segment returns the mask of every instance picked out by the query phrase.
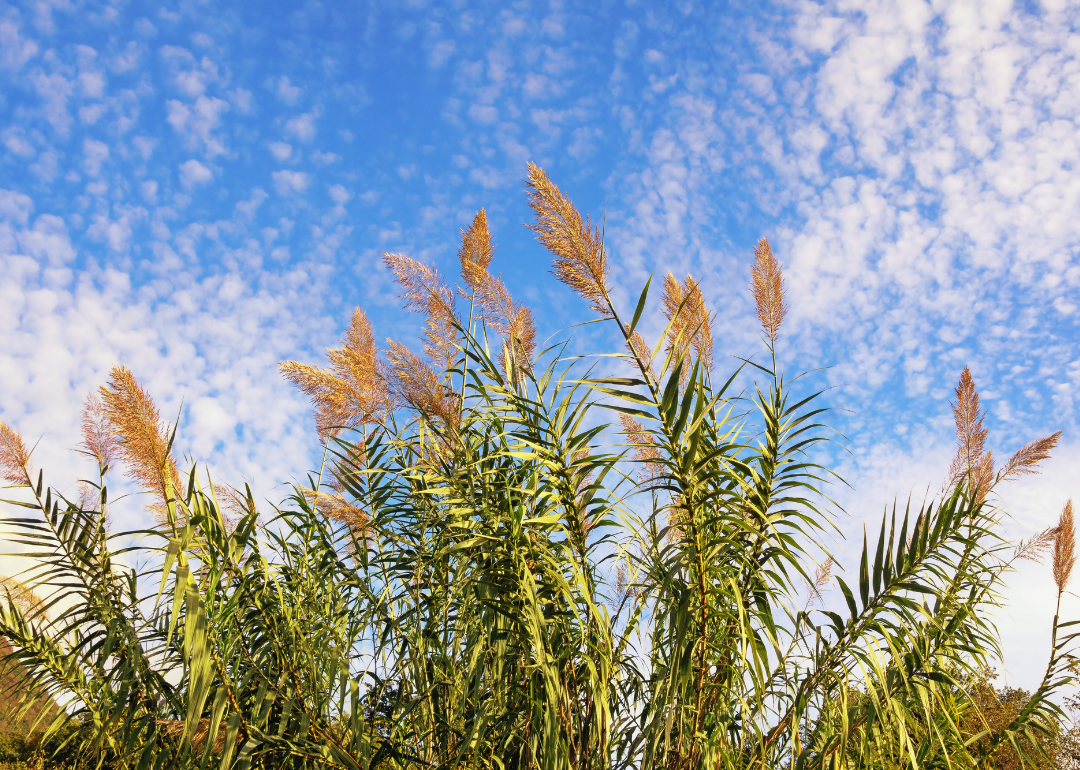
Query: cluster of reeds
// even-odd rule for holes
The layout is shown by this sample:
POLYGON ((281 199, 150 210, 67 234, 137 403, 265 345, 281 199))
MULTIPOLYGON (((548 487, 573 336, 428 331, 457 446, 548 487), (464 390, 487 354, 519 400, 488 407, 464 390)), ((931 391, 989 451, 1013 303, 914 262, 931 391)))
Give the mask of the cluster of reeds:
POLYGON ((631 374, 591 370, 559 346, 538 352, 533 316, 492 269, 498 263, 484 210, 462 234, 456 287, 431 267, 403 255, 384 255, 408 309, 423 317, 423 352, 391 339, 382 346, 359 308, 326 367, 284 361, 281 373, 313 401, 325 468, 280 505, 260 513, 251 494, 176 469, 171 430, 131 372, 119 366, 85 410, 83 449, 98 469, 78 500, 68 500, 43 482, 19 433, 0 424, 0 470, 11 484, 29 489, 31 514, 6 519, 12 541, 32 547, 34 563, 0 609, 0 628, 33 685, 26 698, 56 697, 71 705, 52 724, 71 723, 84 758, 120 767, 544 768, 554 770, 941 766, 983 768, 1005 743, 1035 762, 1063 717, 1051 696, 1071 682, 1070 636, 1057 618, 1046 679, 1012 720, 971 736, 960 729, 979 713, 964 684, 998 656, 990 612, 1013 563, 1050 553, 1060 596, 1075 563, 1071 503, 1056 526, 1015 547, 1001 539, 994 487, 1045 460, 1060 434, 1027 444, 996 470, 974 382, 966 369, 955 392, 958 453, 940 500, 888 511, 848 573, 829 554, 833 515, 825 493, 824 414, 816 394, 797 395, 776 362, 788 302, 780 262, 762 239, 747 273, 769 359, 716 379, 714 319, 699 280, 666 275, 659 304, 667 326, 653 342, 642 331, 650 284, 629 313, 613 301, 603 235, 538 167, 530 164, 526 184, 537 238, 553 255, 553 273, 612 328, 631 374), (115 463, 148 495, 155 524, 131 551, 127 534, 110 532, 106 476, 115 463))

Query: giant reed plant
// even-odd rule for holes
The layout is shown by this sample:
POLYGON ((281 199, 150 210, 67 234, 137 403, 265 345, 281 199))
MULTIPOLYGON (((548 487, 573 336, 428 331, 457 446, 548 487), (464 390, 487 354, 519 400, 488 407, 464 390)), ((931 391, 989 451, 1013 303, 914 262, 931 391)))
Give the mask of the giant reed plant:
POLYGON ((340 347, 329 351, 327 368, 285 361, 281 372, 314 401, 324 467, 275 508, 260 513, 250 491, 213 485, 194 469, 181 476, 172 457, 173 434, 131 372, 119 366, 85 408, 83 450, 98 467, 78 500, 68 500, 31 468, 30 454, 13 428, 0 426, 0 464, 25 514, 6 519, 7 536, 32 562, 0 612, 0 631, 14 646, 9 660, 31 681, 22 703, 51 696, 67 706, 51 720, 88 765, 143 767, 539 768, 558 770, 825 767, 985 767, 1004 744, 1036 762, 1064 716, 1051 696, 1071 681, 1070 626, 1055 618, 1046 678, 1010 724, 991 726, 964 687, 1000 655, 991 616, 1012 563, 1053 548, 1055 580, 1063 593, 1074 563, 1071 506, 1056 527, 1015 548, 1002 539, 994 486, 1035 468, 1055 444, 1057 434, 1025 446, 995 470, 974 383, 966 369, 955 394, 959 450, 940 500, 888 510, 845 579, 834 573, 828 547, 837 532, 825 492, 831 473, 821 463, 826 411, 782 371, 776 350, 786 312, 783 271, 765 240, 757 248, 750 283, 768 355, 721 377, 714 374, 712 319, 698 281, 665 276, 661 297, 666 329, 651 343, 640 333, 651 282, 630 309, 613 301, 602 235, 535 165, 526 180, 537 238, 554 256, 554 271, 623 342, 592 367, 560 345, 538 352, 532 315, 491 271, 494 254, 483 210, 462 235, 459 286, 407 256, 385 255, 407 306, 425 319, 423 355, 394 340, 380 351, 367 316, 357 309, 340 347), (118 463, 149 496, 155 526, 140 533, 112 533, 107 476, 118 463), (811 600, 835 583, 838 603, 818 611, 811 600), (620 373, 605 366, 612 355, 630 365, 620 373))

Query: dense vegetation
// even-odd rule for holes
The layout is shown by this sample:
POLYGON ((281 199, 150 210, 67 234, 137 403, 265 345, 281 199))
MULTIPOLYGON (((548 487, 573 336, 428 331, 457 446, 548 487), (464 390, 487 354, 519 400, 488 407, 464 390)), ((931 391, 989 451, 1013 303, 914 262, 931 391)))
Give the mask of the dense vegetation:
POLYGON ((837 531, 827 493, 825 409, 777 361, 786 306, 780 265, 763 239, 749 274, 766 353, 722 376, 715 373, 711 317, 697 281, 666 276, 661 294, 667 326, 659 340, 647 342, 638 330, 649 306, 649 283, 631 308, 615 306, 601 234, 536 166, 530 166, 527 183, 537 237, 554 255, 554 271, 626 344, 592 359, 570 355, 563 343, 538 352, 532 317, 491 270, 494 255, 483 211, 462 236, 460 286, 406 256, 385 255, 408 307, 424 317, 424 355, 392 340, 380 351, 367 318, 358 309, 327 369, 285 361, 282 373, 314 401, 324 466, 279 506, 261 513, 250 490, 216 486, 195 468, 182 476, 173 458, 171 431, 130 371, 120 366, 86 405, 82 449, 98 468, 79 500, 66 499, 35 470, 20 434, 0 423, 0 470, 21 492, 6 520, 7 538, 28 550, 34 566, 9 583, 0 628, 14 648, 6 663, 25 677, 24 706, 52 697, 67 708, 40 711, 71 762, 114 767, 417 767, 595 769, 1002 767, 1064 762, 1064 713, 1051 697, 1072 682, 1069 625, 1055 617, 1045 679, 1034 692, 1005 706, 983 677, 1000 655, 989 613, 1015 560, 1051 553, 1060 604, 1074 561, 1071 504, 1055 527, 1020 545, 1002 540, 995 486, 1034 469, 1056 443, 1057 434, 1021 447, 1000 469, 993 465, 975 385, 965 369, 953 403, 960 446, 939 500, 887 510, 843 579, 828 552, 837 531), (118 465, 147 493, 156 526, 138 535, 110 531, 107 475, 118 465))

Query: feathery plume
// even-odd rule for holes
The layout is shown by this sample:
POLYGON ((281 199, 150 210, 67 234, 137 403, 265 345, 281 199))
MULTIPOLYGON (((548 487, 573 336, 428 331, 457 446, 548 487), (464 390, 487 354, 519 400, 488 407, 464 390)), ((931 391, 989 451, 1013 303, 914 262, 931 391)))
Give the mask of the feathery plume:
POLYGON ((831 575, 833 564, 831 557, 827 557, 825 561, 817 566, 812 584, 810 584, 810 596, 809 598, 811 602, 821 600, 824 590, 831 580, 831 575))
MULTIPOLYGON (((474 219, 469 229, 462 232, 462 245, 459 251, 463 280, 473 292, 476 303, 485 322, 498 333, 507 336, 516 368, 523 373, 531 370, 536 346, 535 327, 530 309, 523 304, 515 303, 501 278, 492 275, 488 269, 494 254, 487 223, 485 210, 481 210, 474 219)), ((510 375, 506 354, 503 350, 499 355, 501 366, 508 379, 510 375)))
MULTIPOLYGON (((498 333, 506 336, 511 342, 516 364, 522 371, 531 371, 532 361, 535 354, 535 327, 530 309, 525 305, 514 302, 501 278, 492 276, 487 270, 477 271, 476 300, 485 321, 498 333)), ((506 362, 502 361, 504 372, 506 371, 506 362)))
POLYGON ((519 362, 519 366, 529 371, 532 369, 532 363, 536 347, 536 331, 531 311, 526 305, 517 305, 513 314, 508 323, 507 333, 514 342, 515 354, 519 362))
POLYGON ((530 205, 535 214, 534 224, 529 226, 539 240, 555 257, 553 273, 562 282, 570 287, 591 304, 591 308, 603 316, 610 316, 607 297, 607 285, 609 269, 599 229, 594 227, 587 216, 584 221, 575 206, 550 180, 540 167, 530 161, 526 182, 530 205))
POLYGON ((32 486, 31 477, 30 455, 20 434, 16 430, 0 420, 0 474, 5 480, 14 484, 32 486))
POLYGON ((311 399, 316 408, 316 423, 319 434, 324 439, 343 428, 353 428, 379 420, 384 413, 392 409, 392 399, 387 389, 385 374, 376 349, 371 325, 363 311, 356 307, 340 348, 328 350, 329 371, 293 361, 285 361, 278 364, 283 376, 311 399))
POLYGON ((641 464, 638 473, 640 480, 646 484, 662 475, 663 469, 660 460, 662 455, 653 435, 645 430, 641 423, 625 413, 620 413, 619 418, 629 443, 634 447, 634 459, 641 464))
POLYGON ((1053 574, 1055 582, 1060 593, 1064 591, 1070 578, 1075 562, 1075 532, 1072 499, 1066 502, 1056 528, 1053 551, 1053 574))
POLYGON ((430 419, 435 418, 442 422, 445 429, 451 432, 455 430, 460 420, 459 407, 457 396, 443 385, 436 374, 426 362, 402 344, 388 339, 389 348, 388 353, 392 387, 399 398, 430 419))
POLYGON ((503 330, 507 338, 507 342, 498 354, 500 366, 508 381, 516 371, 518 384, 524 381, 526 371, 531 373, 536 344, 535 337, 536 332, 530 309, 523 305, 514 306, 513 315, 506 324, 495 323, 494 328, 499 331, 503 330), (511 368, 509 357, 514 360, 511 368))
POLYGON ((764 331, 773 344, 777 338, 778 331, 788 311, 785 295, 785 286, 781 266, 772 251, 767 239, 761 238, 754 250, 756 261, 752 268, 751 287, 758 318, 764 331))
POLYGON ((1049 548, 1054 544, 1057 534, 1057 527, 1050 527, 1026 540, 1021 539, 1015 548, 1013 554, 1013 560, 1025 560, 1035 562, 1040 562, 1049 548))
MULTIPOLYGON (((101 497, 101 489, 97 486, 87 481, 83 481, 78 484, 79 494, 79 499, 78 504, 79 510, 85 513, 92 513, 100 516, 102 512, 101 497)), ((104 517, 99 520, 106 533, 111 529, 111 517, 106 510, 104 517)))
POLYGON ((1048 436, 1028 443, 1012 455, 998 476, 998 481, 1016 478, 1022 475, 1039 473, 1037 467, 1040 462, 1050 457, 1050 453, 1059 441, 1062 432, 1058 431, 1048 436))
POLYGON ((491 242, 485 209, 481 209, 475 217, 468 230, 462 230, 462 244, 458 253, 461 269, 462 278, 470 289, 477 290, 477 283, 488 270, 494 254, 494 248, 491 242))
POLYGON ((369 531, 371 522, 369 514, 358 506, 346 499, 344 488, 338 480, 334 479, 329 485, 332 491, 328 492, 304 488, 305 495, 325 517, 345 525, 358 539, 363 539, 369 531))
POLYGON ((967 480, 972 499, 978 504, 983 501, 991 485, 993 473, 993 454, 984 450, 988 429, 984 426, 985 410, 980 406, 979 396, 969 369, 965 366, 955 390, 956 400, 952 405, 958 444, 957 453, 950 466, 950 478, 952 485, 967 480))
POLYGON ((13 578, 0 575, 0 590, 10 602, 18 608, 24 616, 34 617, 43 611, 44 603, 33 591, 23 583, 13 578))
MULTIPOLYGON (((653 350, 644 339, 640 332, 634 331, 629 337, 627 343, 627 348, 641 360, 645 367, 652 376, 654 380, 658 379, 654 368, 653 355, 653 350)), ((630 363, 633 368, 638 369, 638 364, 631 358, 630 363)), ((624 327, 629 331, 629 323, 624 327)))
POLYGON ((86 396, 82 413, 82 435, 83 439, 80 448, 97 461, 100 470, 103 472, 115 461, 118 448, 115 437, 110 430, 107 418, 99 394, 92 392, 86 396))
POLYGON ((100 505, 100 492, 99 488, 88 482, 84 481, 79 483, 79 510, 86 512, 98 512, 100 505))
POLYGON ((663 286, 662 303, 663 313, 669 322, 667 347, 669 351, 674 349, 685 350, 688 344, 684 330, 686 318, 680 311, 683 306, 684 298, 682 286, 672 273, 668 272, 665 277, 663 286))
POLYGON ((630 596, 628 571, 624 563, 621 560, 616 567, 615 594, 608 600, 608 605, 612 615, 616 617, 625 599, 630 596))
POLYGON ((162 524, 166 523, 165 513, 170 497, 178 497, 183 491, 176 465, 169 451, 169 438, 166 426, 162 425, 156 405, 127 367, 114 366, 107 384, 99 389, 106 420, 116 443, 116 455, 126 464, 128 477, 144 490, 156 496, 155 504, 151 507, 162 524))
POLYGON ((692 344, 704 368, 711 370, 713 353, 713 338, 710 319, 699 283, 689 273, 684 280, 684 290, 685 302, 684 311, 688 313, 685 326, 690 331, 692 344))
POLYGON ((213 484, 214 497, 221 510, 222 517, 225 523, 226 531, 230 533, 234 530, 240 519, 255 510, 254 501, 245 494, 231 485, 221 484, 213 484))
POLYGON ((454 302, 454 293, 434 268, 402 255, 383 253, 383 260, 404 290, 401 295, 407 309, 425 315, 425 352, 444 370, 451 368, 457 354, 456 342, 457 332, 455 325, 458 319, 454 302))
POLYGON ((583 472, 581 468, 574 467, 585 463, 591 456, 591 451, 589 447, 585 447, 573 453, 571 460, 571 465, 577 478, 577 494, 579 498, 583 495, 592 482, 596 470, 590 470, 583 472))
MULTIPOLYGON (((682 284, 669 272, 665 277, 662 298, 663 313, 670 323, 668 329, 668 351, 675 351, 678 358, 684 357, 691 347, 695 350, 703 367, 711 370, 713 353, 713 339, 710 319, 699 284, 689 273, 682 284)), ((680 385, 685 386, 689 373, 689 362, 684 362, 680 377, 680 385)))

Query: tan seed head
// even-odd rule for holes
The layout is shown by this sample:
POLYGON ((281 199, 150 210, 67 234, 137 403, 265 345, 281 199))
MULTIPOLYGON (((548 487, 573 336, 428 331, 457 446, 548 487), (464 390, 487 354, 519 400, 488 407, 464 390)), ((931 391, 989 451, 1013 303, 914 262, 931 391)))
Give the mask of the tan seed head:
POLYGON ((763 330, 771 342, 775 343, 779 329, 787 313, 786 291, 781 266, 772 251, 767 239, 761 238, 755 248, 756 263, 752 266, 751 287, 755 302, 757 315, 763 330))
POLYGON ((1053 554, 1053 574, 1059 593, 1064 591, 1070 578, 1075 562, 1075 531, 1072 500, 1066 502, 1061 514, 1055 535, 1053 554))

